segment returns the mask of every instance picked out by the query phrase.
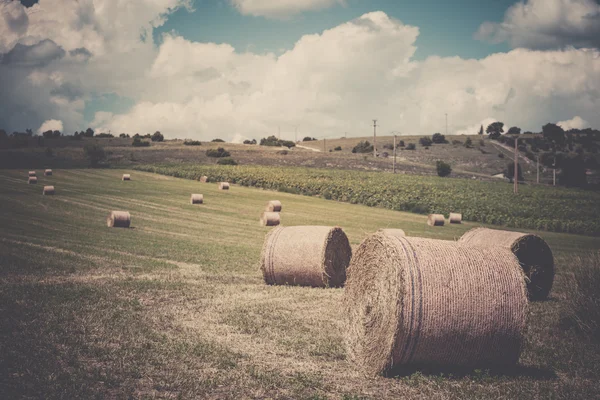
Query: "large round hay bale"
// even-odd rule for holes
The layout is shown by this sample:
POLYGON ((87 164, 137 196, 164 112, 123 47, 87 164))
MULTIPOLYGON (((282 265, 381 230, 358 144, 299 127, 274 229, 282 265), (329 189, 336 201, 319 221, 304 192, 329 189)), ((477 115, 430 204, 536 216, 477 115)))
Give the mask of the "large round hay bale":
POLYGON ((36 177, 36 171, 28 171, 28 176, 31 177, 36 177))
POLYGON ((461 224, 462 222, 462 214, 460 213, 450 213, 449 216, 449 223, 452 224, 461 224))
POLYGON ((55 194, 55 190, 54 186, 44 186, 43 189, 43 195, 53 195, 55 194))
POLYGON ((208 181, 208 177, 206 176, 202 176, 199 180, 200 182, 205 183, 208 181))
POLYGON ((29 176, 31 177, 28 177, 28 184, 37 184, 37 177, 33 176, 29 176))
POLYGON ((222 190, 229 190, 230 186, 228 182, 220 182, 219 185, 219 189, 222 190))
POLYGON ((50 169, 45 169, 44 174, 46 176, 51 176, 53 175, 53 171, 50 169))
POLYGON ((267 203, 265 211, 268 212, 281 212, 282 206, 282 205, 281 201, 277 200, 272 200, 267 203))
POLYGON ((504 248, 473 248, 454 242, 420 238, 394 236, 379 232, 366 238, 356 251, 351 262, 344 292, 343 305, 347 320, 345 331, 349 357, 368 374, 390 374, 421 367, 441 368, 458 367, 470 368, 504 366, 516 363, 519 358, 526 319, 527 295, 518 262, 512 253, 504 248))
POLYGON ((280 214, 277 212, 263 212, 260 218, 260 225, 263 226, 276 226, 280 224, 280 214))
POLYGON ((386 228, 382 228, 377 231, 388 235, 404 237, 406 236, 405 232, 401 229, 386 228))
POLYGON ((536 235, 516 232, 483 228, 475 228, 465 233, 458 241, 464 244, 471 246, 480 246, 485 247, 502 246, 511 250, 517 258, 527 279, 526 280, 528 293, 530 300, 542 300, 547 298, 552 287, 555 273, 554 261, 552 251, 546 242, 540 237, 536 235))
POLYGON ((131 217, 129 212, 123 211, 112 211, 107 219, 107 227, 118 227, 129 228, 131 223, 131 217))
POLYGON ((130 181, 131 179, 131 178, 130 174, 123 174, 122 176, 122 180, 125 181, 130 181))
POLYGON ((261 255, 261 268, 265 282, 271 285, 294 285, 316 287, 343 287, 346 277, 346 269, 353 254, 347 236, 340 227, 311 226, 294 226, 292 227, 277 227, 270 231, 266 236, 261 255))
POLYGON ((191 196, 190 203, 193 204, 203 204, 203 194, 192 194, 191 196))
POLYGON ((428 217, 427 224, 431 226, 443 226, 445 221, 445 219, 444 215, 440 214, 430 214, 428 217))

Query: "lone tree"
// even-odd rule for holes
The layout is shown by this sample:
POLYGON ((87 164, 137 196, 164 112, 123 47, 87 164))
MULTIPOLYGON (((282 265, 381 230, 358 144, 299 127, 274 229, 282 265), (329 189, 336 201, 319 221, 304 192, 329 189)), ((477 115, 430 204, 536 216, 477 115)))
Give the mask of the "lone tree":
POLYGON ((94 136, 94 132, 89 126, 85 132, 82 132, 82 136, 85 137, 92 137, 94 136))
POLYGON ((478 133, 479 135, 483 135, 484 133, 483 124, 482 126, 481 124, 480 129, 478 133))
POLYGON ((85 145, 83 149, 85 157, 88 159, 91 167, 97 167, 100 163, 106 159, 106 155, 103 147, 99 145, 94 143, 90 143, 85 145))
POLYGON ((548 123, 542 127, 542 132, 544 139, 552 143, 556 146, 561 148, 564 146, 566 138, 563 128, 557 125, 552 123, 548 123))
POLYGON ((152 135, 151 140, 154 142, 161 142, 164 140, 164 136, 158 131, 157 131, 152 135))
POLYGON ((515 126, 514 126, 510 128, 509 129, 507 133, 507 134, 516 135, 522 134, 521 133, 521 129, 515 126))
POLYGON ((504 131, 503 126, 504 128, 504 123, 500 122, 494 122, 488 126, 486 130, 486 131, 489 136, 490 140, 491 139, 497 140, 501 135, 504 131))
POLYGON ((438 144, 442 144, 447 142, 445 138, 445 136, 440 133, 434 133, 432 136, 432 142, 438 144))
POLYGON ((437 161, 436 163, 436 167, 438 176, 443 177, 449 176, 452 170, 451 166, 447 163, 443 161, 437 161))

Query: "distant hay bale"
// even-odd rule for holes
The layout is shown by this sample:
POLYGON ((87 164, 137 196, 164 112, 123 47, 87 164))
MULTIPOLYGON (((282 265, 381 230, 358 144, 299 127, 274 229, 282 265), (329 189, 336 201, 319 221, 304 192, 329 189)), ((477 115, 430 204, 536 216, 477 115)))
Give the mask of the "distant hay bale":
POLYGON ((445 219, 444 215, 440 214, 430 214, 427 221, 428 225, 433 226, 443 226, 445 221, 445 219))
POLYGON ((346 277, 346 269, 353 254, 347 236, 340 227, 311 226, 294 226, 292 227, 276 227, 267 234, 263 247, 261 257, 261 268, 265 282, 270 285, 294 285, 316 287, 343 287, 346 277))
POLYGON ((367 374, 392 374, 420 367, 446 368, 459 367, 467 368, 508 366, 518 362, 526 320, 527 298, 522 273, 513 254, 505 248, 473 248, 455 242, 393 235, 377 232, 364 240, 356 251, 349 266, 343 301, 343 311, 347 318, 345 329, 349 358, 367 374))
POLYGON ((458 213, 450 213, 449 216, 449 223, 452 224, 461 224, 462 222, 462 214, 458 213))
POLYGON ((219 185, 219 189, 222 190, 229 190, 230 186, 228 182, 220 182, 219 185))
POLYGON ((44 175, 47 176, 52 176, 53 174, 53 173, 52 169, 47 169, 44 171, 44 175))
POLYGON ((203 204, 203 194, 192 194, 191 196, 190 203, 193 204, 203 204))
POLYGON ((406 236, 405 232, 402 229, 383 228, 378 230, 378 232, 393 236, 398 236, 402 237, 406 236))
POLYGON ((107 219, 107 227, 118 227, 129 228, 131 223, 131 217, 129 212, 125 211, 112 211, 107 219))
POLYGON ((282 208, 282 203, 278 200, 272 200, 268 202, 265 211, 268 212, 280 212, 282 208))
POLYGON ((206 176, 202 176, 199 180, 200 182, 205 183, 208 181, 208 177, 206 176))
POLYGON ((54 186, 44 186, 43 189, 43 195, 53 195, 55 194, 55 190, 54 186))
POLYGON ((260 218, 260 225, 263 226, 276 226, 280 224, 280 214, 277 212, 263 212, 260 218))
POLYGON ((29 176, 31 177, 28 177, 28 184, 37 184, 37 177, 33 176, 29 176))
POLYGON ((36 171, 29 171, 28 174, 29 177, 36 177, 36 171))
POLYGON ((469 246, 475 246, 490 247, 501 246, 510 249, 517 258, 526 277, 527 289, 530 300, 542 300, 547 298, 552 288, 555 272, 554 261, 552 251, 546 242, 540 237, 536 235, 516 232, 483 228, 475 228, 465 233, 458 241, 469 246))
POLYGON ((130 174, 123 174, 122 176, 122 180, 125 181, 130 181, 131 179, 130 174))

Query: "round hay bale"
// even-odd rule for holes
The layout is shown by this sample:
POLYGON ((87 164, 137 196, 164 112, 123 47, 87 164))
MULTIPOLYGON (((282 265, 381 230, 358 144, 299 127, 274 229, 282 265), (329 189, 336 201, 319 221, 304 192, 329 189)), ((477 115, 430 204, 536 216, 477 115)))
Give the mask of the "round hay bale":
POLYGON ((122 176, 122 180, 125 181, 130 181, 131 179, 131 178, 130 174, 123 174, 122 176))
POLYGON ((28 171, 28 176, 31 177, 36 177, 36 171, 28 171))
POLYGON ((450 213, 449 216, 449 223, 452 224, 461 224, 462 222, 462 214, 460 213, 450 213))
POLYGON ((47 176, 51 176, 53 175, 53 171, 51 169, 47 169, 44 171, 44 175, 47 176))
POLYGON ((193 204, 203 204, 203 194, 192 194, 191 196, 190 203, 193 204))
POLYGON ((276 226, 280 224, 280 214, 277 212, 263 212, 260 219, 260 225, 263 226, 276 226))
POLYGON ((466 368, 504 366, 516 363, 520 354, 526 320, 527 299, 525 287, 517 260, 511 252, 503 248, 473 248, 454 242, 420 238, 394 236, 379 232, 366 238, 355 252, 350 265, 343 298, 343 307, 347 318, 345 331, 349 357, 368 374, 391 374, 421 367, 443 368, 462 367, 466 368))
POLYGON ((219 189, 222 190, 229 190, 230 186, 228 182, 220 182, 219 185, 219 189))
POLYGON ((440 214, 430 214, 428 217, 427 224, 431 226, 443 226, 445 222, 445 218, 444 215, 440 214))
POLYGON ((107 219, 107 227, 118 227, 129 228, 131 223, 131 217, 129 212, 125 211, 112 211, 107 219))
POLYGON ((43 195, 53 195, 55 194, 55 190, 54 186, 44 186, 43 189, 43 195))
POLYGON ((295 226, 293 227, 277 227, 270 231, 266 236, 261 255, 261 268, 265 282, 270 285, 294 285, 316 287, 343 287, 346 277, 346 269, 353 254, 347 236, 340 227, 311 226, 295 226))
POLYGON ((516 232, 483 228, 475 228, 465 233, 458 241, 469 246, 479 246, 484 247, 501 246, 510 249, 517 258, 526 277, 527 289, 530 300, 542 300, 547 298, 552 288, 555 272, 554 261, 552 251, 546 242, 540 237, 536 235, 516 232))
POLYGON ((200 182, 205 183, 208 181, 208 177, 206 176, 202 176, 199 180, 200 182))
POLYGON ((388 228, 382 229, 384 228, 380 229, 377 231, 388 235, 395 236, 405 237, 406 236, 405 232, 401 229, 396 229, 388 228))
POLYGON ((268 212, 281 212, 282 206, 282 205, 281 201, 277 200, 272 200, 267 203, 265 211, 268 212))
POLYGON ((28 177, 28 184, 37 184, 37 177, 33 176, 29 176, 31 177, 28 177))

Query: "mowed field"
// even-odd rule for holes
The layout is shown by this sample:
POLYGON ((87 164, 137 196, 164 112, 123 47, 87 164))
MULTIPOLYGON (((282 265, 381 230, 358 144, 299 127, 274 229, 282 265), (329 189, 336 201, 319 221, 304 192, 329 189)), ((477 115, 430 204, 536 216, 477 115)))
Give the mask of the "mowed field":
POLYGON ((38 185, 27 185, 27 170, 0 170, 0 398, 280 398, 301 399, 462 398, 592 398, 600 392, 600 347, 582 340, 559 323, 563 302, 574 289, 567 283, 570 269, 580 253, 600 249, 600 238, 540 232, 553 249, 557 266, 555 285, 549 300, 530 304, 528 329, 520 363, 513 371, 451 371, 430 374, 418 372, 396 377, 363 377, 347 359, 343 338, 342 289, 315 289, 264 285, 260 268, 260 250, 269 228, 258 226, 259 216, 267 200, 278 199, 283 202, 282 224, 342 226, 354 247, 377 228, 403 228, 408 235, 453 240, 476 224, 438 227, 427 227, 425 216, 232 185, 231 191, 219 191, 214 183, 207 184, 137 171, 72 169, 55 171, 52 177, 44 177, 38 169, 38 185), (111 210, 128 210, 132 216, 132 229, 108 229, 105 219, 111 210), (190 193, 204 193, 204 205, 189 205, 190 193), (56 196, 41 196, 45 184, 56 186, 56 196), (123 172, 132 174, 131 182, 120 181, 123 172))

